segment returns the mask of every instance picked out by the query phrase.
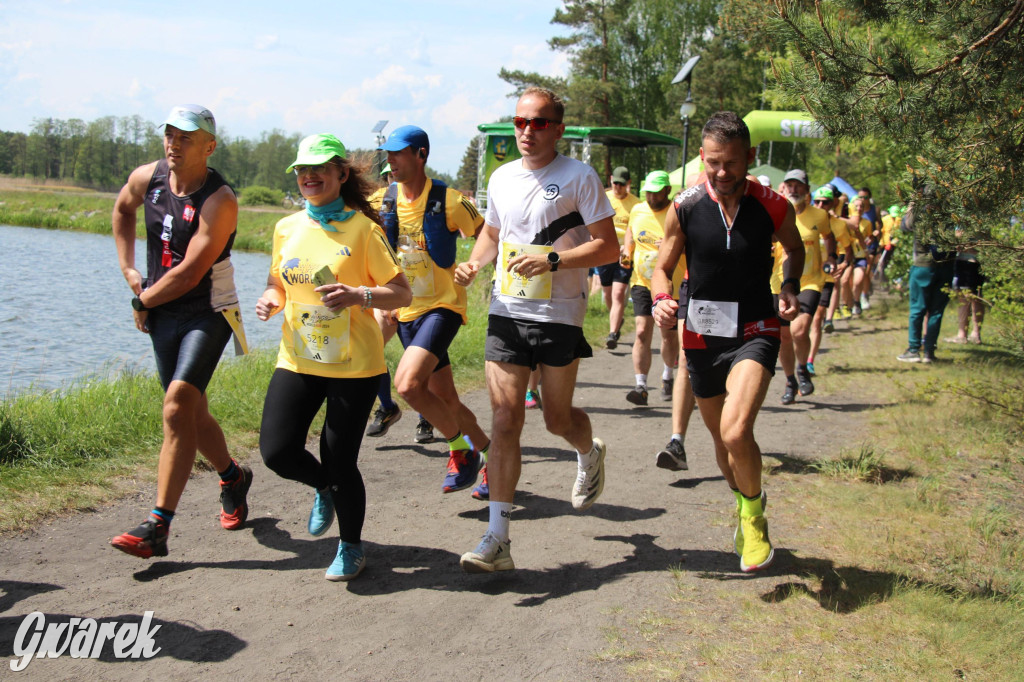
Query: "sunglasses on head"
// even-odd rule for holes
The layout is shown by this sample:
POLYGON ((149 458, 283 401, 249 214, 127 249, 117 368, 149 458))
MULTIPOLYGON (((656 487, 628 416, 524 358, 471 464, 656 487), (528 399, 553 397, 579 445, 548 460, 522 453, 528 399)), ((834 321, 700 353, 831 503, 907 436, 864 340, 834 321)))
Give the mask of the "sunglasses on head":
POLYGON ((516 115, 513 119, 513 123, 516 128, 522 130, 529 126, 534 130, 542 130, 546 129, 553 124, 559 124, 562 122, 542 117, 528 118, 516 115))

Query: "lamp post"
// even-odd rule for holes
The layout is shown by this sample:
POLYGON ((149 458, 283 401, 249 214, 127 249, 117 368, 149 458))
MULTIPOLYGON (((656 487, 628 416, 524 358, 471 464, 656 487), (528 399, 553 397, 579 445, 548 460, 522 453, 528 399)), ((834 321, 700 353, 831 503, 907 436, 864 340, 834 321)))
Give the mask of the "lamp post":
POLYGON ((686 165, 688 161, 688 146, 689 124, 689 118, 696 113, 696 104, 693 102, 689 88, 689 80, 688 83, 688 91, 686 99, 680 107, 680 116, 683 122, 683 131, 684 135, 683 142, 683 163, 682 172, 681 189, 686 189, 686 165))
POLYGON ((696 113, 696 105, 693 101, 691 94, 691 82, 693 69, 702 57, 698 55, 688 59, 676 76, 672 79, 672 84, 685 82, 687 86, 687 96, 680 108, 680 117, 683 123, 684 130, 683 147, 682 184, 682 189, 686 188, 686 170, 688 142, 689 118, 696 113))

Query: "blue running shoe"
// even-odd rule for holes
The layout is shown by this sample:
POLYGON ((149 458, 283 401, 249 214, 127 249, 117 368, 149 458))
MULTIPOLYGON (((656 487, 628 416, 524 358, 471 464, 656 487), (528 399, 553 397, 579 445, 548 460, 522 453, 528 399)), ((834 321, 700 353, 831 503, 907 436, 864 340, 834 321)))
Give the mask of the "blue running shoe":
POLYGON ((469 449, 451 450, 446 474, 442 488, 444 493, 455 492, 475 485, 478 473, 482 464, 481 457, 477 451, 469 449))
POLYGON ((807 366, 808 374, 811 376, 816 376, 816 373, 813 362, 809 361, 806 366, 807 366))
POLYGON ((485 464, 481 471, 481 483, 475 487, 471 493, 472 497, 478 500, 486 501, 489 500, 489 488, 486 465, 485 464))
POLYGON ((325 578, 330 581, 350 581, 359 575, 365 567, 366 562, 361 543, 348 543, 341 540, 336 557, 326 572, 325 578))
POLYGON ((324 534, 331 526, 335 516, 335 510, 332 498, 328 489, 326 487, 323 491, 317 490, 312 508, 309 516, 308 525, 308 531, 311 536, 318 537, 324 534))

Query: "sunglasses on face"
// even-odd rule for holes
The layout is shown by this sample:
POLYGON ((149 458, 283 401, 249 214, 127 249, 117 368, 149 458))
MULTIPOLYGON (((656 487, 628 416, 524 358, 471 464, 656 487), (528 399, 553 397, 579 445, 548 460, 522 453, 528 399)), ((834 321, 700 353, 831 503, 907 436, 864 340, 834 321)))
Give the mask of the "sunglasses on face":
POLYGON ((831 200, 823 199, 819 199, 812 202, 816 205, 823 205, 831 203, 831 200))
POLYGON ((294 168, 294 172, 296 176, 312 173, 317 174, 322 174, 333 164, 329 163, 323 163, 325 164, 311 165, 296 165, 294 168))
POLYGON ((529 126, 535 131, 547 129, 552 124, 558 125, 562 122, 542 117, 528 118, 516 115, 513 119, 513 123, 516 128, 522 130, 529 126))

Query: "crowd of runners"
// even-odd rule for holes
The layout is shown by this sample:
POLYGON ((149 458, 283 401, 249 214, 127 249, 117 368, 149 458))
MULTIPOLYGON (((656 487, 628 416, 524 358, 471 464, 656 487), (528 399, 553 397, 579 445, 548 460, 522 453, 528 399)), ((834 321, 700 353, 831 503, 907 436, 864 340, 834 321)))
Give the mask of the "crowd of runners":
MULTIPOLYGON (((714 114, 703 127, 700 154, 706 170, 688 187, 673 187, 667 171, 648 172, 634 196, 629 168, 615 168, 607 190, 595 170, 555 149, 564 131, 564 104, 556 92, 530 87, 517 101, 513 122, 520 158, 499 167, 490 178, 485 216, 466 196, 425 174, 431 145, 426 131, 412 124, 396 129, 379 148, 388 161, 378 179, 349 159, 343 142, 329 133, 302 139, 288 173, 294 173, 306 209, 277 222, 266 289, 254 307, 260 322, 279 314, 282 333, 277 362, 267 390, 260 433, 260 453, 269 470, 310 487, 309 535, 321 536, 337 521, 340 539, 326 579, 347 582, 366 566, 361 533, 368 500, 357 462, 363 436, 381 437, 403 416, 392 389, 417 413, 416 443, 443 439, 450 453, 440 492, 467 491, 490 506, 487 532, 459 563, 469 573, 512 570, 510 527, 522 461, 520 441, 527 409, 541 409, 546 429, 576 451, 577 464, 569 501, 579 512, 590 508, 604 491, 607 451, 585 410, 572 404, 579 361, 593 356, 582 330, 590 293, 602 292, 609 311, 608 349, 617 348, 629 299, 635 320, 634 375, 625 402, 648 406, 652 389, 673 407, 668 441, 651 465, 677 472, 688 468, 684 440, 695 404, 714 442, 715 456, 735 502, 734 544, 742 572, 757 571, 773 563, 754 422, 779 362, 788 380, 780 401, 787 405, 814 392, 814 360, 823 334, 836 333, 870 308, 873 282, 882 281, 900 230, 912 226, 898 206, 879 211, 866 187, 851 198, 829 183, 813 188, 804 170, 791 170, 777 188, 747 174, 755 152, 745 123, 731 111, 714 114), (493 414, 489 435, 457 394, 448 349, 468 316, 466 289, 489 264, 494 264, 485 347, 485 372, 493 414), (317 456, 306 448, 312 421, 326 404, 317 456), (383 348, 396 334, 404 350, 391 376, 383 348), (660 348, 661 384, 648 385, 656 329, 660 348), (476 240, 468 260, 457 263, 457 237, 476 240)), ((216 146, 216 123, 208 109, 187 104, 173 109, 163 125, 165 159, 136 168, 118 198, 112 219, 121 268, 131 290, 135 326, 151 336, 165 393, 156 503, 143 524, 112 539, 111 545, 138 557, 167 556, 170 525, 198 451, 221 474, 221 526, 229 531, 245 527, 253 472, 230 457, 221 429, 208 410, 205 389, 232 334, 241 353, 246 340, 230 260, 238 208, 231 187, 206 163, 216 146), (135 268, 135 211, 144 206, 147 238, 147 278, 135 268)), ((899 360, 933 360, 938 296, 921 294, 927 281, 911 273, 911 346, 899 360)), ((947 262, 924 246, 927 252, 944 274, 947 262)))

